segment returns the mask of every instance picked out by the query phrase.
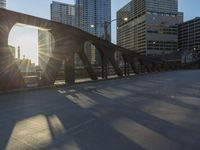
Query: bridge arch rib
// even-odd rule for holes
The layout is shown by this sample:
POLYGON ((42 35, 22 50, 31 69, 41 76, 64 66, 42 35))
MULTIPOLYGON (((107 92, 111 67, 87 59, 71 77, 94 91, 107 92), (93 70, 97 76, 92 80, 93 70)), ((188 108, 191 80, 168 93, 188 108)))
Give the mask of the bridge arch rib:
MULTIPOLYGON (((55 39, 55 47, 49 60, 41 82, 42 85, 50 85, 54 83, 59 69, 61 67, 63 59, 65 61, 66 79, 67 83, 73 84, 75 80, 74 63, 74 55, 77 53, 82 60, 92 80, 97 80, 97 76, 87 58, 84 52, 83 44, 88 41, 94 45, 99 52, 101 56, 102 60, 102 68, 104 69, 109 61, 112 65, 117 75, 121 77, 123 76, 123 72, 120 68, 116 61, 114 56, 116 51, 120 52, 123 57, 124 61, 130 65, 136 74, 138 74, 144 71, 151 72, 158 71, 162 70, 162 68, 166 70, 171 69, 175 69, 173 64, 164 62, 160 60, 156 60, 146 56, 142 56, 130 50, 120 47, 81 30, 68 25, 63 24, 32 16, 10 11, 4 9, 0 9, 0 61, 0 90, 9 89, 21 88, 26 87, 23 77, 20 72, 8 47, 8 36, 10 31, 13 26, 17 23, 48 29, 55 39)), ((198 59, 198 65, 200 61, 198 59)), ((103 72, 104 76, 106 76, 103 72)))

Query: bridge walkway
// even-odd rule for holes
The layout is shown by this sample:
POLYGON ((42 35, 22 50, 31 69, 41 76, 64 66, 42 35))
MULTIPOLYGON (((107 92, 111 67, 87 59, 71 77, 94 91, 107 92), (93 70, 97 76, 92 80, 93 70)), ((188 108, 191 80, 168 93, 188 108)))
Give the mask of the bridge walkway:
POLYGON ((102 82, 90 83, 55 89, 47 89, 43 90, 0 95, 0 149, 15 150, 33 150, 37 149, 58 150, 153 150, 200 150, 200 70, 186 70, 184 71, 178 71, 146 75, 125 79, 119 79, 102 82))

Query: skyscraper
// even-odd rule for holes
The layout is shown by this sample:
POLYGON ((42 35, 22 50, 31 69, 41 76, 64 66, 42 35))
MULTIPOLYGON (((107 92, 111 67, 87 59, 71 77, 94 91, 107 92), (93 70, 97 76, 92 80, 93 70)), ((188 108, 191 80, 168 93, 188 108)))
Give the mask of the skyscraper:
MULTIPOLYGON (((111 20, 111 0, 76 0, 75 4, 76 24, 77 27, 85 31, 97 36, 101 38, 105 38, 104 27, 105 20, 106 22, 110 22, 111 20)), ((95 47, 88 43, 86 43, 85 47, 85 51, 89 60, 91 63, 92 64, 98 64, 100 60, 99 55, 97 55, 97 50, 96 52, 95 47)), ((111 38, 111 28, 109 25, 107 35, 110 37, 106 39, 110 40, 111 38)))
POLYGON ((51 20, 54 21, 59 22, 61 23, 70 25, 75 26, 75 6, 73 5, 63 3, 59 2, 57 2, 53 1, 51 5, 51 20))
POLYGON ((6 8, 6 0, 0 0, 0 8, 6 8))
MULTIPOLYGON (((111 0, 76 0, 76 1, 75 5, 72 5, 53 1, 51 5, 51 20, 54 21, 74 26, 83 30, 99 37, 104 38, 105 33, 104 32, 104 25, 105 21, 110 22, 111 20, 111 0), (93 27, 90 26, 93 25, 93 27)), ((50 50, 52 47, 47 42, 51 40, 50 34, 47 32, 39 31, 39 60, 39 64, 41 64, 40 62, 44 62, 43 64, 45 64, 49 57, 50 50)), ((100 59, 95 47, 88 42, 86 42, 84 46, 86 54, 89 60, 92 64, 98 64, 100 61, 100 59)), ((111 27, 109 26, 108 28, 107 39, 110 40, 111 38, 111 27)), ((75 63, 79 65, 81 64, 80 60, 76 55, 75 57, 75 63)), ((47 65, 39 65, 41 66, 45 66, 41 68, 43 68, 47 65)))
POLYGON ((117 12, 117 18, 123 17, 127 17, 129 18, 128 22, 124 22, 120 19, 117 24, 118 28, 117 33, 117 44, 128 49, 133 50, 142 54, 147 55, 159 55, 173 52, 173 51, 177 50, 178 36, 177 37, 178 31, 178 24, 183 22, 183 13, 178 12, 178 0, 133 0, 117 12))
POLYGON ((179 42, 178 47, 180 51, 200 51, 200 17, 197 17, 191 20, 189 20, 181 24, 179 24, 179 29, 178 36, 179 42))
MULTIPOLYGON (((76 26, 81 29, 95 35, 99 37, 104 38, 104 23, 105 21, 110 22, 111 20, 111 0, 76 0, 75 6, 76 10, 76 26), (94 25, 92 28, 91 25, 94 25)), ((111 32, 111 27, 109 27, 108 31, 108 35, 111 35, 110 30, 111 32)))
MULTIPOLYGON (((53 1, 51 5, 51 20, 54 21, 59 22, 61 23, 70 25, 75 26, 75 7, 72 5, 59 2, 53 1)), ((44 70, 48 61, 50 56, 51 56, 51 52, 54 47, 53 40, 54 40, 52 36, 49 32, 45 31, 38 30, 38 36, 39 54, 39 63, 40 67, 44 70)))

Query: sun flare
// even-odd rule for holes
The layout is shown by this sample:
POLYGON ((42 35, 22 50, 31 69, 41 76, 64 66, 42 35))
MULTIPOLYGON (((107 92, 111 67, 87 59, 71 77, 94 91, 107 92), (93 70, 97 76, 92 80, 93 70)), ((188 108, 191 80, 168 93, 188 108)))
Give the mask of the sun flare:
POLYGON ((34 28, 26 27, 22 27, 15 25, 10 32, 8 42, 8 44, 15 47, 16 49, 16 54, 15 58, 17 55, 17 47, 20 47, 20 59, 23 59, 25 57, 26 59, 30 59, 31 61, 37 65, 38 65, 38 30, 34 28))

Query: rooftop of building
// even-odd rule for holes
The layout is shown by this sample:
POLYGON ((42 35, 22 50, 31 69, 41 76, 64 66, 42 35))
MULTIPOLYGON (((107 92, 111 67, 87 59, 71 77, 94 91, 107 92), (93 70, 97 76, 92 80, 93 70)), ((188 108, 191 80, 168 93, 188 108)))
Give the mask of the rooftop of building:
POLYGON ((53 2, 51 4, 55 3, 68 6, 74 6, 74 4, 64 3, 65 2, 51 1, 53 2))
POLYGON ((185 21, 181 24, 179 25, 184 25, 188 24, 193 23, 200 20, 200 17, 195 17, 195 18, 185 21))

